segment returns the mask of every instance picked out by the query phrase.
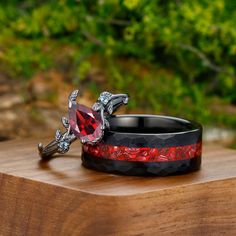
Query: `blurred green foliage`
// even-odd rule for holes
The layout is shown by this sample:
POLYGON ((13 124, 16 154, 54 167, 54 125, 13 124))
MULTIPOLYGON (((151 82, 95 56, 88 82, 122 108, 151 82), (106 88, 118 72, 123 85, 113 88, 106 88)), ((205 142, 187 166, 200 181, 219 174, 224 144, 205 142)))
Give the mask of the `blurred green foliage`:
MULTIPOLYGON (((206 123, 211 122, 228 125, 236 125, 236 118, 222 110, 216 113, 211 104, 219 98, 221 106, 236 103, 235 80, 236 46, 236 2, 229 0, 200 0, 196 1, 186 0, 155 0, 151 1, 143 0, 44 0, 40 1, 26 0, 10 0, 0 4, 0 26, 1 30, 0 39, 0 71, 8 77, 23 80, 32 78, 36 73, 53 68, 67 73, 76 85, 86 80, 88 74, 94 66, 101 68, 108 79, 103 85, 103 89, 111 89, 122 92, 127 92, 131 95, 130 106, 134 109, 140 108, 157 113, 161 112, 173 115, 178 115, 194 119, 206 123)), ((100 89, 93 80, 88 87, 96 91, 100 89)))

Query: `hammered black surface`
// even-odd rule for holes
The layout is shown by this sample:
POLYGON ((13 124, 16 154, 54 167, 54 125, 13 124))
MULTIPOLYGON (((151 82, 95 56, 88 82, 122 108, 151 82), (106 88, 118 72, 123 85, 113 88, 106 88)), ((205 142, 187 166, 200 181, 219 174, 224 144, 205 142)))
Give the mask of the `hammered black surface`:
POLYGON ((162 176, 182 174, 194 171, 199 170, 201 165, 201 157, 196 157, 191 159, 167 162, 137 162, 125 161, 113 160, 92 156, 86 153, 82 153, 82 163, 84 167, 95 170, 105 172, 117 174, 127 175, 142 176, 146 175, 153 176, 162 176))
POLYGON ((125 133, 109 132, 111 131, 106 132, 102 141, 103 142, 107 144, 118 146, 137 147, 142 147, 161 148, 175 146, 182 146, 194 144, 200 142, 202 138, 202 133, 199 129, 198 131, 191 132, 183 134, 171 134, 157 135, 159 134, 153 135, 133 134, 129 133, 129 134, 125 133))

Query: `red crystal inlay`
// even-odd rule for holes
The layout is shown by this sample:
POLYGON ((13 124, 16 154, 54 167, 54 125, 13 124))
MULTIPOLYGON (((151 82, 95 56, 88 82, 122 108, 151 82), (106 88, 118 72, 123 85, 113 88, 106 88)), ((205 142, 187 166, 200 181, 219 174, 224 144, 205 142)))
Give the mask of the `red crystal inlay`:
POLYGON ((90 142, 96 139, 101 137, 103 132, 101 128, 102 127, 102 123, 100 115, 95 111, 83 105, 77 104, 73 104, 71 108, 69 108, 69 122, 72 130, 76 137, 77 137, 85 141, 90 141, 90 142))
POLYGON ((83 145, 83 151, 93 156, 107 159, 118 160, 132 161, 153 162, 166 162, 171 161, 184 160, 192 158, 201 156, 202 147, 202 143, 200 141, 199 143, 183 146, 168 147, 162 148, 158 148, 140 147, 140 148, 121 146, 114 146, 102 143, 100 143, 94 146, 87 144, 83 145))

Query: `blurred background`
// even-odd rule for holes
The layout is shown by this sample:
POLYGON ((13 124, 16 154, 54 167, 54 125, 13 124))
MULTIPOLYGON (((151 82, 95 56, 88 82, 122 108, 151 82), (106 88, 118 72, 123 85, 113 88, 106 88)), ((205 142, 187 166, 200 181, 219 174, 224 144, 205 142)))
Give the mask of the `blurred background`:
POLYGON ((9 0, 0 2, 0 141, 16 138, 53 136, 55 129, 61 127, 60 117, 66 114, 67 108, 67 97, 71 90, 78 88, 81 92, 80 102, 89 106, 93 104, 100 92, 106 90, 116 93, 122 92, 130 95, 129 105, 120 112, 135 113, 146 113, 163 114, 193 119, 204 124, 205 128, 205 140, 223 142, 232 147, 236 147, 235 135, 236 123, 236 10, 236 1, 228 0, 200 0, 196 1, 184 0, 78 0, 43 0, 39 1, 27 0, 9 0))

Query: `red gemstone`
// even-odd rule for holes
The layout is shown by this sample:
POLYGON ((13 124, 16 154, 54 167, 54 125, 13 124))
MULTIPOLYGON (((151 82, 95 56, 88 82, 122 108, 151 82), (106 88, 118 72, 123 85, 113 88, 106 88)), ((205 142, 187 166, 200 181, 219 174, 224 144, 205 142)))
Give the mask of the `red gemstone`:
POLYGON ((72 130, 75 136, 86 142, 91 142, 101 137, 103 133, 102 128, 102 122, 100 114, 87 107, 83 105, 77 104, 73 104, 71 108, 69 108, 69 122, 72 130))

